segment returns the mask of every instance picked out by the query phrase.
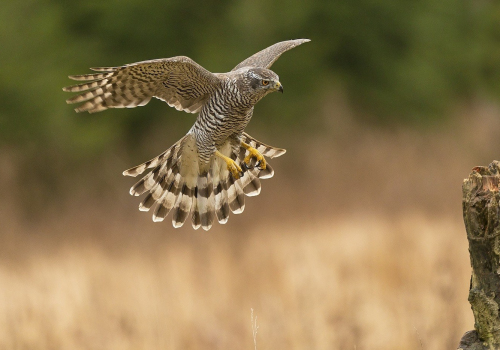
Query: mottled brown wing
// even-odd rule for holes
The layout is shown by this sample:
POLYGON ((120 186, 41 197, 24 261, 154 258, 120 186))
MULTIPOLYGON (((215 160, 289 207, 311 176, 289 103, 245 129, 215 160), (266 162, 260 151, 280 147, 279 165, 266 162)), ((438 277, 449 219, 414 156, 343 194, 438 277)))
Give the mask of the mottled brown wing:
POLYGON ((280 42, 273 45, 263 50, 262 50, 248 58, 236 66, 232 71, 234 71, 243 67, 260 67, 269 69, 276 60, 285 52, 297 46, 310 41, 309 39, 299 39, 295 40, 292 40, 280 42))
POLYGON ((75 111, 93 113, 112 108, 130 108, 147 104, 152 97, 159 98, 178 110, 182 110, 191 113, 195 113, 199 111, 210 94, 216 89, 220 82, 218 78, 188 57, 180 56, 169 58, 145 61, 118 67, 112 67, 90 68, 100 73, 68 76, 70 79, 88 82, 63 88, 66 92, 81 92, 65 101, 69 104, 83 102, 75 111))

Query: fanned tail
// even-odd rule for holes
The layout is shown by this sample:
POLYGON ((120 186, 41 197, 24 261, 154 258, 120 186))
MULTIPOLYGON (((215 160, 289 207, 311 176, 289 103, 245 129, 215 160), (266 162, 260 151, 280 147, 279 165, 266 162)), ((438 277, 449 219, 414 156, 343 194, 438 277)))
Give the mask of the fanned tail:
MULTIPOLYGON (((266 169, 262 170, 255 166, 255 160, 248 168, 243 165, 243 159, 248 155, 248 151, 242 146, 233 148, 229 142, 225 145, 219 151, 236 161, 243 168, 243 174, 239 179, 235 180, 222 159, 214 156, 209 165, 204 168, 200 168, 195 139, 193 135, 188 134, 160 155, 144 163, 123 172, 126 176, 136 176, 143 173, 148 169, 153 169, 130 189, 130 194, 136 196, 147 194, 138 207, 142 211, 148 211, 156 204, 153 214, 153 221, 158 222, 163 221, 168 214, 172 211, 172 223, 174 227, 181 227, 189 217, 195 230, 201 227, 205 230, 209 230, 216 218, 221 225, 227 222, 231 211, 235 214, 243 213, 245 206, 245 196, 257 196, 261 190, 260 180, 272 177, 274 172, 268 162, 266 169)), ((250 145, 269 158, 273 158, 284 154, 285 150, 267 145, 258 141, 244 132, 241 140, 250 145)))

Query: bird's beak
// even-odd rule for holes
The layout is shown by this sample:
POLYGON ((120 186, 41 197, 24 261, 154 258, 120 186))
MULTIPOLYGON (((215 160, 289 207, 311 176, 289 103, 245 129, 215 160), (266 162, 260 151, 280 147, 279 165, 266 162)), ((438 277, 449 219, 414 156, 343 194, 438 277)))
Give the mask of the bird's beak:
POLYGON ((281 92, 282 94, 283 92, 283 87, 280 82, 276 82, 276 90, 281 92))

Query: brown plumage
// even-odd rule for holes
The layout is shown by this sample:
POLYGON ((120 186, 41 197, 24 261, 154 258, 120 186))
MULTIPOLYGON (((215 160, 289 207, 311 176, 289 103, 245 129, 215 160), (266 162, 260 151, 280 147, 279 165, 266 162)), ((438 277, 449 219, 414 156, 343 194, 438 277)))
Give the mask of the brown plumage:
POLYGON ((269 69, 281 54, 309 40, 301 39, 281 42, 264 49, 245 60, 228 73, 211 73, 189 58, 182 56, 140 62, 118 67, 91 68, 98 73, 68 76, 83 83, 63 88, 64 91, 80 93, 68 99, 67 103, 81 103, 75 111, 93 113, 112 108, 128 108, 145 105, 153 96, 180 110, 190 113, 199 113, 195 123, 188 133, 166 151, 149 161, 127 170, 123 174, 129 176, 136 176, 152 169, 129 190, 131 194, 136 196, 147 194, 139 206, 140 211, 148 211, 155 205, 153 221, 163 221, 171 210, 173 227, 180 227, 190 218, 194 229, 202 227, 206 230, 211 228, 215 220, 226 224, 230 212, 241 213, 245 207, 245 196, 257 196, 261 190, 260 180, 272 177, 274 172, 264 157, 274 158, 284 154, 286 150, 266 145, 256 140, 243 131, 252 117, 254 105, 267 94, 276 91, 284 91, 277 75, 269 69))

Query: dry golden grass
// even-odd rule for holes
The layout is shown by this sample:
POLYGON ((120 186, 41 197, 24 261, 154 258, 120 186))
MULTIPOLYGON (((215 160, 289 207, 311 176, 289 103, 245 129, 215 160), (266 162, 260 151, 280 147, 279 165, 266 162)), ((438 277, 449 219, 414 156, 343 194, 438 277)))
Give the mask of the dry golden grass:
POLYGON ((138 200, 126 194, 133 181, 120 177, 121 171, 136 163, 111 153, 87 172, 57 178, 62 196, 40 210, 46 199, 32 182, 30 197, 21 197, 16 189, 26 185, 19 180, 35 181, 37 176, 21 176, 13 151, 0 149, 0 194, 0 349, 254 349, 251 309, 258 318, 257 349, 401 349, 432 350, 455 349, 463 333, 473 328, 473 317, 467 300, 470 272, 466 238, 461 217, 461 183, 474 165, 484 165, 499 157, 500 109, 484 104, 463 112, 464 116, 432 130, 378 129, 355 122, 337 100, 324 112, 325 128, 313 138, 271 143, 288 148, 288 156, 272 161, 277 176, 263 183, 262 195, 249 199, 244 215, 232 215, 227 225, 217 225, 207 234, 187 227, 174 231, 169 223, 153 224, 149 216, 137 211, 138 200))
POLYGON ((115 228, 116 232, 104 232, 103 226, 90 227, 81 221, 70 238, 64 238, 64 222, 49 235, 44 231, 28 233, 13 229, 4 241, 0 271, 0 349, 254 349, 250 311, 252 307, 258 319, 257 349, 454 349, 464 331, 472 329, 473 319, 467 300, 470 269, 464 228, 456 217, 433 219, 421 215, 407 214, 392 219, 365 215, 338 218, 310 224, 267 225, 262 230, 256 225, 242 236, 232 227, 226 226, 214 233, 194 232, 179 233, 169 228, 162 235, 139 228, 115 228), (94 239, 102 234, 111 236, 108 241, 94 239), (120 231, 124 238, 120 240, 115 235, 120 231), (91 232, 90 238, 79 238, 91 232))

